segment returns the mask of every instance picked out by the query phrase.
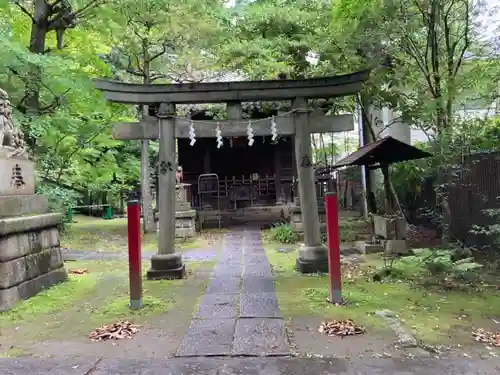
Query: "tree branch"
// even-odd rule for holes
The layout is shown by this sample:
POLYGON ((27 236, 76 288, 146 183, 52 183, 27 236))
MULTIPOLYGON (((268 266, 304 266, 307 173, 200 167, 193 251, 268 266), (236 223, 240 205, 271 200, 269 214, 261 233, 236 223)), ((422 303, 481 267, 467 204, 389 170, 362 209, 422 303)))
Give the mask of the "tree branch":
POLYGON ((21 5, 19 1, 16 1, 15 3, 21 11, 31 19, 34 24, 37 24, 37 22, 31 13, 22 5, 21 5))

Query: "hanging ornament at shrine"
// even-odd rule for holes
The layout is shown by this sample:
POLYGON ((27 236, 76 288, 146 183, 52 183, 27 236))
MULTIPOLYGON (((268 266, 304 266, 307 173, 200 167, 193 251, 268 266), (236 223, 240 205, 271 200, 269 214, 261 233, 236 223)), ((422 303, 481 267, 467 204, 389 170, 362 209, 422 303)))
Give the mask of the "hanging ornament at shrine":
POLYGON ((247 133, 248 145, 251 146, 253 145, 254 141, 253 136, 254 138, 253 130, 251 125, 251 121, 249 121, 247 127, 247 133))
POLYGON ((194 146, 194 145, 196 141, 196 137, 194 125, 193 121, 191 121, 189 125, 189 132, 190 146, 194 146))
POLYGON ((272 116, 271 121, 271 130, 272 138, 271 138, 273 142, 276 141, 276 140, 278 136, 277 130, 277 126, 275 121, 274 116, 272 116))
POLYGON ((220 128, 219 123, 217 123, 216 132, 217 148, 221 148, 223 144, 223 140, 221 135, 221 131, 220 128))

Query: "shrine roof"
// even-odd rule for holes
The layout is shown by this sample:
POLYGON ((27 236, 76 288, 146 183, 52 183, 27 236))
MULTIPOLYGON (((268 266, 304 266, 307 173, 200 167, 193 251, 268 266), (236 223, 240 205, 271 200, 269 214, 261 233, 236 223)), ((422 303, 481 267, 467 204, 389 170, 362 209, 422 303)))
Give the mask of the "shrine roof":
POLYGON ((102 79, 95 80, 96 87, 103 92, 107 99, 113 102, 133 104, 173 103, 183 104, 194 103, 213 103, 237 101, 289 100, 299 96, 307 99, 345 96, 357 94, 361 90, 363 82, 369 78, 370 71, 366 70, 345 75, 297 80, 275 80, 253 81, 219 82, 172 84, 134 84, 102 79))
POLYGON ((335 164, 332 168, 335 169, 347 166, 370 166, 380 164, 391 164, 406 161, 430 157, 432 156, 432 154, 389 136, 388 136, 366 145, 360 148, 335 164))

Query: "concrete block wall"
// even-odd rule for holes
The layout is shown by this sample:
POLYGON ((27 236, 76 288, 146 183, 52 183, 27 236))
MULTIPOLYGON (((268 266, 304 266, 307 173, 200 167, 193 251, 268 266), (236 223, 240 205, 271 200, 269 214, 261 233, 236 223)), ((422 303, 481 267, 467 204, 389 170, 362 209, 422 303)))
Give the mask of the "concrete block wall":
POLYGON ((62 216, 58 214, 42 214, 42 215, 0 219, 0 312, 7 311, 14 307, 19 301, 27 299, 46 289, 51 286, 67 279, 67 274, 64 266, 60 248, 58 225, 62 222, 62 216))

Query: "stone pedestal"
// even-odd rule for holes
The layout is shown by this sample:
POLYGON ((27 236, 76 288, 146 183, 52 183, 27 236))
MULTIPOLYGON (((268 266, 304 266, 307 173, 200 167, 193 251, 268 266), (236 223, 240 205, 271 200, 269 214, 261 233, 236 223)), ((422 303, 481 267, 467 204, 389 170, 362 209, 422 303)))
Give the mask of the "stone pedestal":
MULTIPOLYGON (((300 235, 302 235, 304 231, 303 219, 299 199, 295 198, 293 203, 290 207, 290 221, 292 230, 300 235)), ((325 209, 324 204, 322 205, 318 204, 318 213, 321 233, 326 230, 326 213, 325 209)))
POLYGON ((401 255, 407 254, 409 251, 406 245, 406 241, 407 223, 405 217, 386 217, 378 215, 374 215, 372 219, 374 228, 374 234, 378 237, 383 239, 384 251, 386 256, 401 255))
POLYGON ((181 184, 176 187, 176 201, 175 224, 175 238, 193 238, 196 234, 195 224, 196 214, 196 210, 191 209, 191 204, 188 200, 188 188, 192 185, 188 184, 181 184))
POLYGON ((18 302, 29 298, 57 283, 67 279, 67 274, 65 270, 60 250, 58 225, 62 224, 62 214, 48 214, 48 200, 42 196, 34 195, 35 188, 34 165, 31 161, 25 159, 7 158, 0 158, 0 312, 7 311, 14 307, 18 302))

